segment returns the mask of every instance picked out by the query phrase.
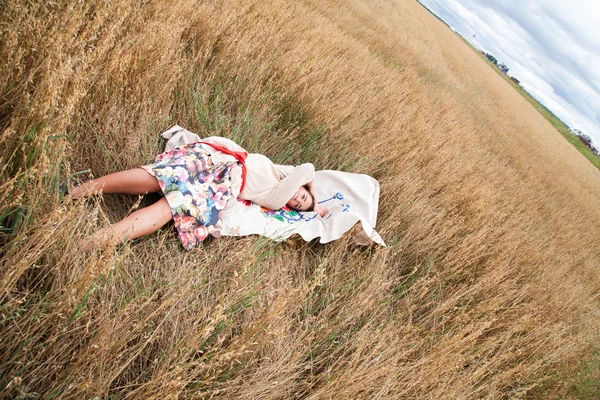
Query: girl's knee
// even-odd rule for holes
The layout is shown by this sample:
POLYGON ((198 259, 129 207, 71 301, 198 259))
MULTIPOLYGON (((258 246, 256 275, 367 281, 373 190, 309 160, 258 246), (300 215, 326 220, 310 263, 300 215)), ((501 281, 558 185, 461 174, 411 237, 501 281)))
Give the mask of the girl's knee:
POLYGON ((157 205, 157 212, 158 210, 160 216, 159 217, 164 223, 168 222, 173 219, 173 217, 171 209, 166 198, 162 198, 156 203, 157 205))

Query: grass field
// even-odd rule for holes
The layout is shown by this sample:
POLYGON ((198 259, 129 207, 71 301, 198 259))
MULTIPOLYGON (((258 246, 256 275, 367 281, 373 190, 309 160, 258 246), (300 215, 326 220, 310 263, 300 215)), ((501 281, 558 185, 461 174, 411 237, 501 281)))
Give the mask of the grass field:
POLYGON ((592 163, 600 170, 600 156, 594 153, 590 148, 583 144, 576 134, 574 134, 566 124, 547 108, 532 96, 521 86, 513 82, 505 75, 505 79, 530 103, 532 104, 535 109, 549 121, 552 126, 563 135, 564 138, 570 143, 592 163))
POLYGON ((401 399, 597 398, 599 371, 599 277, 600 173, 527 102, 452 32, 413 0, 258 2, 134 1, 7 2, 0 4, 0 89, 0 189, 0 297, 0 389, 6 398, 62 398, 401 399), (377 229, 389 247, 351 248, 351 234, 327 246, 295 238, 279 244, 257 237, 209 239, 202 247, 186 253, 170 227, 120 247, 83 255, 79 246, 90 233, 156 199, 110 195, 77 202, 63 201, 58 189, 61 179, 87 169, 98 176, 147 163, 163 149, 158 134, 176 123, 204 136, 220 134, 282 163, 314 162, 318 169, 334 168, 373 175, 382 185, 377 229))
MULTIPOLYGON (((500 71, 495 65, 482 55, 482 59, 487 63, 530 103, 552 125, 574 146, 593 164, 600 169, 600 157, 596 154, 588 147, 581 142, 577 136, 570 129, 566 124, 546 107, 525 90, 521 85, 511 81, 510 77, 500 71)), ((464 37, 455 31, 462 41, 480 55, 480 50, 475 47, 464 37)), ((450 29, 450 26, 425 5, 419 2, 421 5, 450 29)))
MULTIPOLYGON (((511 81, 510 77, 503 73, 482 54, 482 58, 489 65, 512 86, 552 125, 580 152, 593 164, 600 169, 600 157, 596 154, 588 147, 581 142, 577 136, 570 129, 566 124, 546 107, 525 90, 521 85, 511 81)), ((469 41, 457 32, 455 32, 461 39, 461 40, 479 54, 481 54, 479 50, 472 45, 469 41)), ((426 6, 419 2, 421 5, 450 29, 451 27, 426 6)))

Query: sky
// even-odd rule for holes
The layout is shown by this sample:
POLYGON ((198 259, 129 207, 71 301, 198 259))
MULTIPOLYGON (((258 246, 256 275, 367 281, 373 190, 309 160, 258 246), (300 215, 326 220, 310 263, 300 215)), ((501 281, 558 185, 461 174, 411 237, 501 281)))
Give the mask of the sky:
POLYGON ((517 78, 526 90, 570 127, 578 129, 592 138, 594 145, 600 149, 600 0, 419 0, 477 48, 495 56, 499 63, 504 62, 509 69, 508 75, 517 78))

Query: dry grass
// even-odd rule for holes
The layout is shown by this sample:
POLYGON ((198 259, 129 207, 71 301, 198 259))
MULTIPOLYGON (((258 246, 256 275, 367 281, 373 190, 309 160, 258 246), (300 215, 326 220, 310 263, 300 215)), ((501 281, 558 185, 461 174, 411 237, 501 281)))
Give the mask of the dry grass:
POLYGON ((1 265, 0 384, 6 397, 37 398, 341 398, 567 398, 578 362, 598 340, 600 173, 572 148, 531 106, 454 35, 413 0, 264 2, 125 1, 23 2, 1 2, 0 79, 1 219, 1 265), (382 185, 378 229, 390 247, 350 250, 348 238, 324 246, 293 239, 279 245, 257 237, 216 239, 191 252, 184 252, 170 228, 117 249, 104 249, 87 257, 78 250, 84 236, 110 221, 123 217, 139 200, 116 196, 70 204, 61 201, 57 182, 74 172, 89 169, 97 176, 146 163, 161 150, 158 134, 175 122, 201 134, 222 134, 282 162, 314 161, 319 168, 337 168, 374 175, 382 185))

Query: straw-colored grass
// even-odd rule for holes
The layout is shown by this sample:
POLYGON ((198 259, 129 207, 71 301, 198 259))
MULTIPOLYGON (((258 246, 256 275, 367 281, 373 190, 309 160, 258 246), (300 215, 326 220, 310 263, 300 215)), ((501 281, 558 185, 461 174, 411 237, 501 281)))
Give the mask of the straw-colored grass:
POLYGON ((401 398, 468 399, 593 397, 594 346, 598 344, 600 173, 516 92, 455 35, 413 0, 260 2, 132 1, 6 2, 0 3, 0 53, 1 245, 0 286, 0 387, 6 397, 58 399, 65 398, 384 399, 401 398), (113 195, 71 203, 62 200, 58 190, 60 180, 84 169, 98 176, 147 163, 162 149, 158 134, 176 122, 201 135, 221 134, 281 162, 314 162, 319 169, 335 168, 372 175, 382 183, 378 231, 390 246, 352 249, 350 235, 326 246, 293 238, 279 245, 259 237, 213 239, 191 252, 184 252, 171 227, 116 249, 105 248, 86 256, 79 248, 87 235, 136 208, 140 199, 113 195))

